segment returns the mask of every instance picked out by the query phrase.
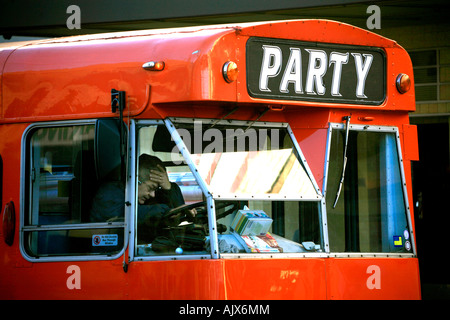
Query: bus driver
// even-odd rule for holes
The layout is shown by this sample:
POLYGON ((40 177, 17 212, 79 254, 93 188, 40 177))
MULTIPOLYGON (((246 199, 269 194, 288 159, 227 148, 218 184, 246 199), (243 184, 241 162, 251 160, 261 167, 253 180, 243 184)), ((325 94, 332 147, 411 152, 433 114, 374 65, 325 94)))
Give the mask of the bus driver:
MULTIPOLYGON (((137 216, 138 243, 148 243, 152 242, 162 228, 168 225, 176 225, 178 221, 178 215, 170 218, 168 221, 162 221, 163 215, 172 209, 184 204, 184 200, 180 189, 178 185, 169 181, 166 171, 162 162, 159 158, 146 154, 142 154, 139 158, 138 187, 138 218, 137 216)), ((124 215, 125 201, 125 188, 122 182, 118 181, 108 181, 100 186, 93 200, 91 211, 91 222, 103 222, 118 219, 123 219, 124 215)), ((189 214, 193 215, 195 212, 189 210, 189 214)))

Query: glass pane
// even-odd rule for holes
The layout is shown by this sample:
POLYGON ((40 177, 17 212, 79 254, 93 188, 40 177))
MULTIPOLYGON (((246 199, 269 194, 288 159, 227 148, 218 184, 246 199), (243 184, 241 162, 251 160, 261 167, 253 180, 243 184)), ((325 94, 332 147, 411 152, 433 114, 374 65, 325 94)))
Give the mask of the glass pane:
POLYGON ((437 101, 437 85, 432 85, 434 86, 415 86, 416 101, 437 101))
POLYGON ((440 92, 440 100, 450 100, 450 84, 444 84, 439 87, 440 92))
POLYGON ((449 64, 450 64, 450 48, 443 48, 439 50, 440 61, 440 65, 449 64))
POLYGON ((280 198, 315 199, 319 198, 313 185, 299 159, 292 142, 285 128, 269 128, 253 127, 249 128, 229 125, 225 126, 217 125, 213 127, 198 121, 193 124, 177 124, 177 128, 191 154, 194 163, 213 196, 219 198, 241 198, 274 195, 280 198))
POLYGON ((414 76, 415 82, 416 84, 427 83, 436 83, 437 81, 437 68, 433 67, 435 68, 414 69, 414 76))
POLYGON ((218 201, 216 205, 217 226, 220 234, 218 238, 219 244, 219 252, 224 253, 292 253, 321 252, 323 248, 320 226, 320 211, 318 202, 278 201, 244 201, 236 202, 233 209, 233 202, 218 201))
POLYGON ((437 64, 436 51, 437 50, 429 50, 425 51, 421 51, 409 52, 410 57, 412 61, 413 67, 422 66, 428 66, 435 65, 437 64))
POLYGON ((189 124, 176 124, 177 129, 190 152, 193 163, 209 191, 215 199, 239 199, 239 201, 216 201, 216 217, 218 222, 219 240, 219 252, 224 253, 242 253, 246 252, 275 253, 287 253, 321 251, 323 247, 320 229, 320 215, 319 196, 300 159, 286 128, 280 127, 259 127, 255 125, 250 127, 246 124, 241 126, 237 122, 224 125, 213 125, 196 121, 189 124), (316 200, 309 202, 300 202, 301 199, 316 200))
POLYGON ((31 138, 31 155, 30 172, 31 186, 30 195, 32 203, 28 221, 28 225, 44 225, 87 222, 90 220, 90 206, 92 202, 92 196, 96 191, 93 144, 95 127, 91 126, 77 126, 42 128, 35 131, 31 138))
POLYGON ((104 254, 111 255, 119 252, 124 244, 124 229, 115 227, 99 229, 71 229, 77 224, 86 224, 96 222, 104 222, 123 221, 124 209, 124 189, 121 184, 113 183, 117 188, 109 188, 111 181, 97 179, 94 157, 94 147, 95 125, 74 125, 72 126, 39 128, 31 132, 27 171, 28 181, 26 218, 24 222, 25 226, 39 226, 48 230, 42 231, 38 229, 25 232, 24 249, 32 256, 104 254))
POLYGON ((344 131, 340 130, 333 130, 331 142, 330 157, 327 190, 327 216, 330 247, 333 252, 410 252, 411 247, 399 164, 395 134, 371 132, 350 131, 344 184, 337 205, 333 208, 342 171, 344 131))
POLYGON ((440 67, 440 82, 442 83, 446 82, 450 82, 450 66, 440 67))
MULTIPOLYGON (((254 252, 302 252, 321 251, 323 246, 320 229, 320 199, 297 156, 291 140, 285 129, 252 128, 244 135, 244 128, 233 126, 216 126, 212 129, 206 124, 197 122, 189 124, 175 124, 191 154, 196 170, 202 177, 210 191, 217 198, 224 197, 241 200, 223 201, 215 201, 217 228, 219 234, 219 249, 221 253, 254 252), (233 220, 245 211, 256 213, 259 220, 253 224, 252 231, 236 230, 233 220), (314 199, 314 202, 251 200, 261 195, 267 197, 273 194, 281 198, 285 197, 314 199), (268 241, 277 247, 267 251, 257 247, 252 250, 245 241, 268 241)), ((148 196, 140 201, 137 216, 137 255, 209 254, 211 250, 207 211, 201 189, 164 126, 147 126, 139 128, 139 180, 143 186, 151 169, 142 158, 154 156, 161 160, 164 169, 172 186, 169 192, 169 198, 176 201, 168 202, 157 192, 167 192, 160 182, 155 188, 146 189, 148 196), (180 217, 171 220, 164 216, 170 209, 185 204, 195 206, 195 215, 185 210, 180 217), (151 210, 161 210, 157 213, 150 215, 151 210)))
POLYGON ((192 173, 173 142, 169 133, 164 125, 151 125, 139 128, 138 149, 138 210, 136 220, 137 225, 136 234, 137 250, 136 254, 145 256, 154 255, 197 254, 207 254, 206 247, 206 239, 208 227, 208 221, 202 192, 192 173), (184 205, 193 205, 194 208, 179 211, 169 215, 170 210, 183 207, 184 205))

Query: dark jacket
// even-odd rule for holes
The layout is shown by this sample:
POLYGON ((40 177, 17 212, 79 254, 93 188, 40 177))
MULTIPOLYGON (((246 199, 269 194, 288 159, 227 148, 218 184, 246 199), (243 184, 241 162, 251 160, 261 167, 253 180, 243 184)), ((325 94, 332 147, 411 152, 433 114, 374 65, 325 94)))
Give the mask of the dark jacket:
MULTIPOLYGON (((184 200, 179 186, 175 183, 171 183, 171 189, 168 191, 161 189, 157 189, 155 198, 143 205, 138 205, 137 224, 137 231, 138 243, 149 243, 155 238, 168 223, 161 218, 171 209, 175 208, 184 204, 184 200)), ((122 183, 115 181, 102 184, 95 195, 91 209, 91 222, 105 222, 109 220, 120 220, 124 218, 125 200, 125 189, 122 183)))

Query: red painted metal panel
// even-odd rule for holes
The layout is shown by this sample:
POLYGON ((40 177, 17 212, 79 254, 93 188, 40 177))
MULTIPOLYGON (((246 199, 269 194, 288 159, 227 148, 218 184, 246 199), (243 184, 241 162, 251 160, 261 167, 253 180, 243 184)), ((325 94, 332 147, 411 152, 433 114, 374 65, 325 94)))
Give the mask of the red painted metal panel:
POLYGON ((327 285, 327 299, 356 299, 360 300, 373 299, 399 299, 403 300, 412 299, 420 299, 420 287, 418 261, 416 258, 329 258, 326 263, 327 285))

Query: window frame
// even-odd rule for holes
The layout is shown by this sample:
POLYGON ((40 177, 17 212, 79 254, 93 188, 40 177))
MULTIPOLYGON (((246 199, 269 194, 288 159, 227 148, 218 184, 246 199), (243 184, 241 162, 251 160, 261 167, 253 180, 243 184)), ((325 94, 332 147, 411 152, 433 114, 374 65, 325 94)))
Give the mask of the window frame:
POLYGON ((27 261, 34 262, 63 261, 76 261, 113 260, 123 255, 128 244, 128 230, 126 221, 129 214, 128 207, 125 206, 125 218, 123 222, 79 223, 73 224, 32 225, 25 225, 25 218, 30 211, 32 206, 32 200, 29 193, 31 187, 30 178, 26 176, 30 165, 30 157, 32 153, 32 148, 30 143, 32 135, 39 129, 46 129, 60 127, 95 125, 97 119, 86 119, 84 120, 74 120, 33 123, 26 128, 22 136, 21 147, 20 182, 20 220, 19 245, 21 254, 27 261), (68 253, 52 256, 41 256, 39 255, 33 256, 28 253, 26 248, 25 237, 26 232, 81 230, 106 229, 120 229, 121 227, 124 231, 123 246, 116 254, 83 254, 77 255, 68 253), (28 202, 28 207, 25 206, 28 202))
MULTIPOLYGON (((406 183, 403 161, 402 151, 399 131, 398 127, 392 126, 350 124, 349 129, 350 131, 354 131, 384 133, 394 133, 395 137, 401 182, 405 209, 406 219, 410 233, 411 245, 411 253, 372 252, 343 252, 331 251, 331 247, 329 253, 329 257, 412 257, 416 257, 416 248, 414 231, 412 228, 411 213, 409 205, 408 193, 406 183)), ((327 138, 326 152, 326 156, 324 170, 324 180, 323 182, 324 198, 326 200, 329 168, 331 144, 333 131, 345 130, 346 126, 344 123, 329 123, 327 138)), ((330 228, 328 223, 327 228, 328 230, 330 228)))

